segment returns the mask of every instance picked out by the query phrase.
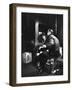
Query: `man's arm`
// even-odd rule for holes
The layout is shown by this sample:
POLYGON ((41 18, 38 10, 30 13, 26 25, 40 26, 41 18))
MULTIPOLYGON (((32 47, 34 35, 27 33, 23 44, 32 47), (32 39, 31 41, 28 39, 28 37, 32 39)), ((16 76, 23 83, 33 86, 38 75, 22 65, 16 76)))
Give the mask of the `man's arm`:
POLYGON ((50 39, 49 42, 46 43, 46 46, 49 47, 55 44, 54 39, 50 39))

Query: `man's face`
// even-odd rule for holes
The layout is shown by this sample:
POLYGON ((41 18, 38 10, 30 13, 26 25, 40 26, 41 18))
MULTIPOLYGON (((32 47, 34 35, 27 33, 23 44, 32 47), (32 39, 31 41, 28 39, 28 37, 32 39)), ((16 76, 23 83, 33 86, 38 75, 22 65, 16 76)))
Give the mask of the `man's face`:
POLYGON ((44 34, 42 37, 45 42, 46 40, 46 36, 44 34))
POLYGON ((47 33, 48 36, 52 34, 51 33, 49 30, 47 33))

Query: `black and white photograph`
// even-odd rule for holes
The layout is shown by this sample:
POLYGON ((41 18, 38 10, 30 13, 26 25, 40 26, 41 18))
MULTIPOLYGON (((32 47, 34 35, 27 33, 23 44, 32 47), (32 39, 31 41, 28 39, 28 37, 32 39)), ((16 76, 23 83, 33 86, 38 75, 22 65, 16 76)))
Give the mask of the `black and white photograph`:
POLYGON ((25 85, 23 86, 30 85, 38 85, 49 84, 68 83, 70 82, 70 7, 60 6, 56 6, 40 5, 22 4, 11 4, 10 7, 10 85, 14 86, 18 85, 16 86, 25 85))
POLYGON ((22 55, 22 73, 21 71, 22 77, 39 76, 59 75, 63 75, 63 15, 53 14, 43 14, 27 13, 23 13, 21 14, 22 28, 22 38, 21 36, 22 44, 21 45, 22 49, 21 47, 22 53, 21 51, 22 55))

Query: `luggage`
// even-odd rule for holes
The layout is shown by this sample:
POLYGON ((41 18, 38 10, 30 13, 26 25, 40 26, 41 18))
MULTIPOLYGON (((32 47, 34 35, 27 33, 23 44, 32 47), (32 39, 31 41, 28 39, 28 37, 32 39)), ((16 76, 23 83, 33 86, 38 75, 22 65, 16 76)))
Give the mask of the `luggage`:
POLYGON ((25 52, 22 54, 23 62, 24 63, 28 63, 32 62, 32 53, 30 52, 25 52))

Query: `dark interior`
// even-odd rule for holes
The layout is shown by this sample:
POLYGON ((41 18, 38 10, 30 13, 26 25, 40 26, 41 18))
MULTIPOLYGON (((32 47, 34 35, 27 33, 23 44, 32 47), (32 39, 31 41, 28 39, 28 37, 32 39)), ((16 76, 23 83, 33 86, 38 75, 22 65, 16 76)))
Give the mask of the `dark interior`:
MULTIPOLYGON (((40 25, 39 23, 39 31, 45 32, 46 33, 48 28, 50 28, 54 30, 54 35, 57 36, 60 42, 60 45, 63 46, 63 15, 53 14, 41 14, 37 13, 39 14, 35 13, 22 13, 21 16, 22 14, 21 18, 22 16, 22 25, 21 23, 22 27, 22 30, 21 28, 22 32, 22 53, 26 51, 31 52, 33 52, 34 44, 31 42, 35 40, 35 22, 38 21, 39 21, 40 25)), ((22 63, 22 76, 31 76, 34 75, 34 73, 31 75, 26 71, 31 71, 34 72, 31 70, 35 69, 34 70, 36 76, 37 72, 36 74, 36 70, 32 65, 32 64, 27 65, 22 63), (27 72, 28 74, 29 75, 26 74, 27 72)), ((42 74, 45 75, 47 75, 47 73, 42 74)))

